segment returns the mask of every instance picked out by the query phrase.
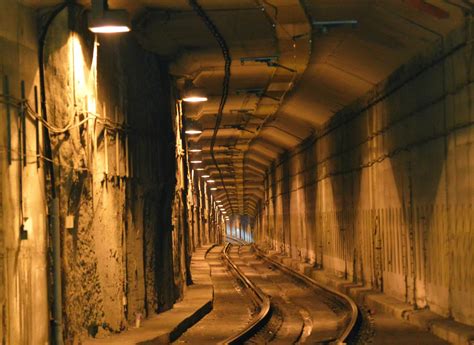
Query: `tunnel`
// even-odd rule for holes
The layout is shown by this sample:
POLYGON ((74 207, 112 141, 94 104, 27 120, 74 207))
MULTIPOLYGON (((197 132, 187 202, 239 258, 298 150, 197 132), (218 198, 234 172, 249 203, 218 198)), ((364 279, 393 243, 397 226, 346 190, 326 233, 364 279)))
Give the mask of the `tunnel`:
POLYGON ((1 345, 190 344, 474 344, 474 85, 474 1, 465 0, 0 0, 0 341, 1 345))

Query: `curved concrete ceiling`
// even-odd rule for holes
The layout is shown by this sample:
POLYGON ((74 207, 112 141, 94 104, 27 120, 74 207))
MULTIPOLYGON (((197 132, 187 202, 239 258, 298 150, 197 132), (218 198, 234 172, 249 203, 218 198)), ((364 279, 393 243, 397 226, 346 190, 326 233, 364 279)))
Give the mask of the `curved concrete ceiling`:
MULTIPOLYGON (((170 73, 175 76, 178 86, 182 86, 185 79, 191 79, 198 86, 206 89, 211 99, 205 104, 184 107, 186 117, 199 121, 205 130, 202 135, 188 139, 202 146, 204 165, 220 187, 216 195, 226 199, 225 204, 228 212, 242 214, 251 214, 262 195, 263 176, 274 161, 285 151, 293 148, 315 132, 333 115, 366 93, 415 55, 445 37, 451 30, 462 25, 464 18, 463 9, 472 10, 472 2, 465 0, 211 0, 198 1, 227 41, 232 57, 230 91, 214 150, 229 196, 225 195, 219 181, 219 173, 211 159, 210 144, 222 90, 224 63, 220 49, 200 18, 191 10, 187 0, 109 0, 110 8, 127 8, 134 17, 134 32, 142 45, 171 61, 170 73), (321 22, 356 20, 358 25, 327 26, 323 29, 321 22), (256 57, 276 57, 268 64, 247 59, 256 57), (241 57, 248 60, 241 64, 241 57)), ((26 5, 38 7, 54 5, 61 1, 47 0, 23 0, 26 5)), ((79 1, 87 6, 89 1, 79 1)))

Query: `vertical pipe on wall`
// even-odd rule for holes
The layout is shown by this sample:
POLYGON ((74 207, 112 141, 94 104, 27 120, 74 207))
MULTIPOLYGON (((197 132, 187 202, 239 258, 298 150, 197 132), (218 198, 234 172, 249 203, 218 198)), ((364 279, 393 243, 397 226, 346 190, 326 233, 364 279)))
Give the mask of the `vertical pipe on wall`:
POLYGON ((35 121, 35 128, 36 144, 35 142, 36 150, 36 158, 37 168, 41 167, 40 146, 40 123, 38 118, 39 116, 39 112, 38 93, 38 89, 36 85, 34 87, 34 110, 37 116, 36 120, 35 121))
MULTIPOLYGON (((55 326, 53 330, 54 334, 55 345, 63 345, 62 320, 61 263, 59 221, 59 203, 56 194, 53 163, 44 169, 49 169, 51 189, 51 194, 53 201, 51 212, 51 226, 53 241, 52 252, 53 250, 53 284, 54 288, 53 295, 53 314, 55 326)), ((67 2, 57 6, 47 20, 40 35, 38 47, 38 59, 40 82, 41 113, 45 121, 48 118, 47 113, 46 94, 44 64, 44 52, 45 42, 49 27, 58 14, 67 6, 67 2)), ((49 140, 49 133, 47 128, 43 126, 45 133, 44 137, 46 154, 52 159, 52 155, 51 144, 49 140)))
POLYGON ((23 79, 21 82, 21 100, 22 104, 20 108, 20 112, 21 130, 21 153, 22 157, 23 167, 26 167, 27 163, 26 154, 26 113, 25 106, 23 102, 26 101, 26 98, 25 83, 23 79))
MULTIPOLYGON (((118 182, 119 184, 120 178, 119 180, 120 174, 120 135, 118 130, 116 130, 115 135, 115 151, 116 163, 115 161, 116 166, 116 170, 115 174, 118 182)), ((119 120, 118 109, 119 108, 115 107, 115 120, 117 127, 119 124, 119 120)))
POLYGON ((4 79, 3 92, 6 98, 6 106, 7 128, 7 155, 8 163, 10 166, 12 161, 11 152, 11 121, 9 93, 9 81, 8 76, 5 76, 4 79))
MULTIPOLYGON (((108 179, 109 172, 108 161, 108 131, 106 127, 104 129, 103 139, 104 147, 104 160, 105 168, 104 172, 106 180, 108 179)), ((103 106, 103 115, 105 119, 106 122, 107 120, 107 118, 106 105, 104 101, 103 106)))
POLYGON ((62 328, 63 324, 62 315, 62 297, 61 264, 60 230, 59 213, 59 200, 56 196, 52 201, 51 218, 51 223, 53 254, 53 275, 54 295, 55 297, 53 303, 54 329, 54 345, 63 345, 63 332, 62 328))
POLYGON ((22 102, 18 114, 18 122, 17 126, 18 130, 18 153, 19 161, 18 159, 19 166, 18 166, 19 206, 19 217, 20 237, 22 240, 27 239, 25 236, 26 234, 24 230, 24 215, 23 192, 23 169, 26 165, 26 148, 25 150, 26 143, 25 126, 26 128, 25 117, 25 112, 23 100, 25 99, 25 84, 23 80, 21 82, 21 100, 22 102))

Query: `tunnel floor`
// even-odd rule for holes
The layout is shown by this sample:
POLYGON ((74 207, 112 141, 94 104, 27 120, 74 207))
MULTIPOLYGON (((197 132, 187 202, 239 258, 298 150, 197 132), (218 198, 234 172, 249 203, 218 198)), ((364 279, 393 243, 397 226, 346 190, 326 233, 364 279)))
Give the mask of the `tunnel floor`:
POLYGON ((214 299, 212 311, 193 327, 188 330, 178 339, 173 343, 178 344, 207 344, 216 343, 222 341, 231 336, 243 328, 251 319, 252 315, 253 306, 248 297, 227 269, 221 258, 222 246, 216 246, 210 250, 206 257, 211 269, 211 277, 214 288, 214 299))
MULTIPOLYGON (((259 257, 249 245, 232 245, 228 255, 241 271, 266 294, 270 296, 273 308, 271 316, 267 323, 249 339, 246 340, 245 344, 325 344, 331 339, 335 339, 343 324, 344 310, 334 301, 321 291, 306 285, 259 257)), ((223 246, 216 246, 207 254, 206 259, 211 268, 210 273, 214 290, 214 303, 213 310, 176 340, 174 344, 209 344, 218 343, 239 332, 249 324, 256 311, 248 292, 226 266, 222 257, 223 246)), ((363 322, 349 344, 449 344, 432 334, 387 314, 363 311, 363 322)))

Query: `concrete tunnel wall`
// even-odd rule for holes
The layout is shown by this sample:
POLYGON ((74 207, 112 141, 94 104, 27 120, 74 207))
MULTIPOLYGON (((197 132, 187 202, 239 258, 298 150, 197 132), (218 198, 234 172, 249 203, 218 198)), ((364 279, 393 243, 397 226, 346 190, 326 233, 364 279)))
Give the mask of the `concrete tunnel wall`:
POLYGON ((451 34, 448 39, 403 66, 364 98, 333 117, 315 137, 309 139, 296 149, 285 154, 269 171, 265 180, 265 197, 260 204, 259 213, 253 225, 254 239, 259 244, 284 253, 291 257, 326 271, 372 287, 422 308, 427 307, 436 312, 467 324, 474 325, 474 297, 471 290, 474 285, 474 228, 473 196, 474 192, 474 111, 472 107, 474 94, 472 84, 474 60, 471 34, 463 29, 451 34))
MULTIPOLYGON (((35 14, 32 10, 24 8, 15 1, 3 1, 0 5, 0 96, 0 263, 0 342, 9 344, 20 343, 27 338, 31 344, 44 344, 48 342, 47 255, 46 198, 43 169, 37 167, 35 125, 29 118, 25 121, 27 137, 26 146, 26 166, 20 159, 21 146, 20 121, 18 102, 22 96, 20 83, 24 81, 24 96, 34 105, 34 88, 38 86, 39 80, 37 57, 37 36, 35 14), (24 224, 22 218, 28 218, 28 241, 20 241, 20 226, 24 224), (23 191, 27 191, 20 200, 20 176, 23 191), (6 93, 14 99, 4 97, 6 93), (11 118, 9 122, 7 112, 11 118), (8 141, 8 132, 11 137, 8 141)), ((43 139, 40 132, 40 146, 43 139)))
MULTIPOLYGON (((191 280, 188 269, 192 252, 197 246, 221 240, 220 226, 208 192, 202 182, 195 181, 187 163, 186 146, 182 132, 182 111, 175 103, 174 90, 168 75, 168 65, 139 46, 133 35, 99 36, 97 43, 86 27, 84 15, 80 8, 76 8, 69 15, 74 16, 75 28, 68 27, 68 10, 64 9, 51 24, 46 40, 44 56, 48 122, 53 128, 49 134, 53 159, 55 188, 60 202, 60 213, 63 326, 66 344, 75 344, 90 336, 100 337, 105 333, 122 331, 134 323, 137 313, 145 317, 172 307, 173 303, 180 299, 191 280)), ((5 97, 6 89, 1 86, 0 107, 1 124, 6 124, 7 102, 11 113, 11 151, 7 139, 7 125, 0 126, 0 180, 2 184, 0 191, 0 343, 5 344, 49 344, 52 328, 52 262, 50 222, 51 178, 42 124, 38 125, 38 137, 34 119, 26 115, 27 165, 20 164, 18 125, 21 80, 25 83, 27 103, 35 110, 35 88, 39 98, 38 36, 44 22, 38 14, 13 0, 0 4, 0 74, 3 81, 7 76, 12 99, 5 97), (28 224, 28 240, 20 240, 20 225, 28 224), (29 221, 21 222, 20 210, 29 221), (35 152, 38 138, 40 156, 35 152), (21 175, 23 191, 18 190, 21 175), (12 163, 8 163, 8 151, 12 156, 12 163)))

